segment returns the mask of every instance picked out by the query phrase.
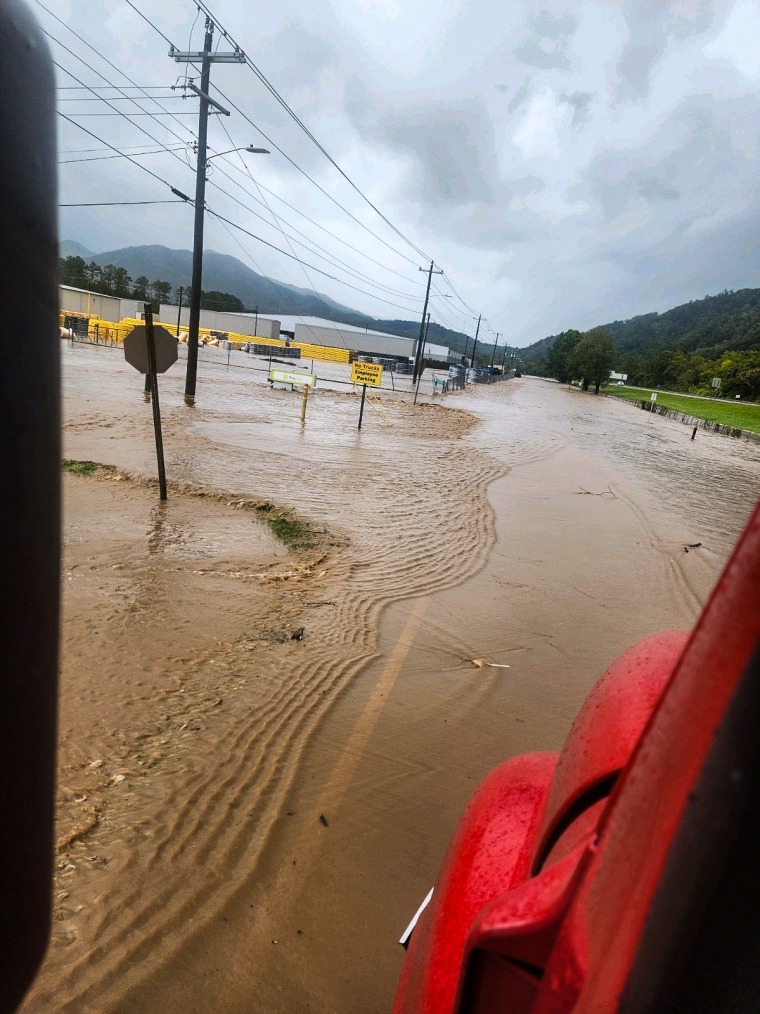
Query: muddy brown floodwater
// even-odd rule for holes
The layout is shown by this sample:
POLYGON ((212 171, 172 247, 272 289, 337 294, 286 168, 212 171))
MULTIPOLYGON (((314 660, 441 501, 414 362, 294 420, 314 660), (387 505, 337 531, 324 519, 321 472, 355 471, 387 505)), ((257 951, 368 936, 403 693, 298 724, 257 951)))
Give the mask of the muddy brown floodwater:
POLYGON ((113 466, 86 476, 65 474, 62 655, 55 909, 50 950, 24 1012, 381 1012, 389 1009, 403 955, 397 939, 435 877, 456 820, 477 783, 495 764, 522 751, 559 748, 588 689, 619 652, 651 631, 692 625, 759 493, 760 447, 690 429, 612 401, 526 378, 413 403, 410 389, 380 394, 387 421, 369 406, 359 435, 357 397, 322 383, 310 398, 306 426, 300 424, 300 395, 268 388, 249 373, 202 360, 195 408, 182 404, 183 363, 160 380, 170 500, 158 504, 150 407, 142 399, 142 382, 115 350, 63 345, 65 457, 113 466))

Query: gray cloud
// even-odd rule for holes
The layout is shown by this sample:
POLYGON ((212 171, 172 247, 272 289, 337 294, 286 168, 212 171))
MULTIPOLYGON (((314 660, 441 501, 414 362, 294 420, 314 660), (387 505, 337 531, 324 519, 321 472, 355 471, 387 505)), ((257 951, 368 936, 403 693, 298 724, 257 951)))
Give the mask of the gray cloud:
POLYGON ((561 101, 571 106, 573 110, 572 123, 572 128, 579 128, 583 126, 588 119, 589 107, 593 98, 592 93, 583 91, 576 91, 572 93, 564 93, 561 97, 561 101))
POLYGON ((544 70, 559 68, 567 68, 569 64, 566 51, 577 24, 576 19, 572 15, 543 10, 530 17, 528 37, 515 49, 514 55, 519 61, 544 70))
POLYGON ((474 97, 464 97, 452 103, 435 100, 394 108, 374 95, 360 82, 355 79, 347 90, 347 107, 358 130, 366 137, 401 156, 408 166, 410 195, 435 207, 457 204, 494 203, 502 187, 492 122, 482 102, 474 97))
MULTIPOLYGON (((437 14, 411 6, 315 0, 297 10, 282 4, 263 7, 253 25, 242 5, 226 5, 227 27, 344 170, 404 234, 439 260, 464 296, 520 345, 571 326, 584 327, 666 306, 728 287, 758 284, 760 200, 756 179, 760 80, 753 76, 749 39, 754 15, 741 0, 612 0, 607 4, 545 0, 482 1, 486 5, 434 6, 437 14)), ((272 156, 246 161, 249 171, 288 202, 351 243, 347 249, 274 201, 272 207, 316 242, 364 272, 369 266, 352 247, 377 258, 378 241, 358 226, 357 217, 399 250, 408 251, 245 67, 218 65, 212 71, 212 91, 220 87, 272 140, 272 156), (350 211, 350 219, 274 148, 275 144, 350 211)), ((87 68, 114 76, 97 54, 117 48, 133 80, 172 83, 179 68, 167 58, 165 42, 127 6, 109 3, 104 22, 102 0, 48 0, 54 9, 93 43, 90 48, 66 38, 61 24, 45 24, 64 44, 53 49, 61 64, 87 75, 87 68)), ((61 165, 61 201, 163 199, 166 186, 122 159, 61 165)), ((62 235, 102 250, 133 243, 133 208, 62 209, 62 235)), ((221 174, 230 164, 220 160, 207 192, 208 206, 284 249, 283 236, 220 192, 220 185, 249 205, 259 196, 244 168, 233 171, 250 198, 221 174)), ((252 261, 275 278, 303 286, 302 268, 245 236, 231 236, 209 215, 207 245, 252 261)), ((175 103, 183 121, 81 120, 98 135, 121 148, 146 143, 144 128, 169 141, 169 125, 188 141, 196 122, 188 104, 175 103)), ((159 204, 141 219, 141 241, 192 245, 192 208, 159 204)), ((188 42, 196 11, 156 0, 150 17, 180 47, 196 48, 202 35, 202 18, 188 42)), ((192 193, 193 170, 168 154, 145 156, 145 165, 173 186, 192 193)), ((336 283, 331 296, 381 316, 388 306, 336 283)), ((234 109, 227 125, 234 145, 265 142, 234 109)), ((62 150, 85 149, 98 143, 67 123, 60 124, 62 150)), ((209 127, 213 150, 231 147, 217 117, 209 127)), ((389 267, 406 271, 408 264, 385 247, 389 267)), ((398 285, 397 278, 374 266, 378 280, 398 285)))
POLYGON ((708 30, 714 17, 714 0, 624 0, 623 9, 629 32, 629 41, 622 53, 618 63, 618 72, 621 79, 618 86, 618 98, 624 100, 638 100, 647 94, 652 71, 665 52, 670 37, 683 40, 708 30))
POLYGON ((527 101, 530 96, 531 90, 531 80, 527 79, 515 92, 510 101, 507 107, 509 115, 513 114, 527 101))

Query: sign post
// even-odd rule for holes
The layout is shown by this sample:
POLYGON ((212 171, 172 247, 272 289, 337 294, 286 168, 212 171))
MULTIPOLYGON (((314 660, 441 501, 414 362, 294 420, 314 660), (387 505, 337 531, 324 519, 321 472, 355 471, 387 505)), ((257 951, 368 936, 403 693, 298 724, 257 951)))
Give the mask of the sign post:
POLYGON ((146 373, 146 389, 149 381, 152 401, 160 496, 161 501, 167 500, 167 492, 160 413, 157 376, 159 372, 165 372, 177 359, 178 340, 161 326, 154 327, 152 306, 148 302, 144 306, 144 326, 136 326, 124 339, 124 351, 126 361, 141 373, 146 373))
POLYGON ((303 374, 285 370, 271 369, 269 373, 269 380, 272 384, 277 383, 289 384, 291 387, 296 386, 302 386, 301 421, 303 425, 305 422, 309 388, 316 386, 316 374, 303 374))
POLYGON ((356 361, 352 364, 352 370, 351 379, 354 384, 362 383, 362 393, 358 426, 358 429, 361 430, 367 386, 379 387, 381 384, 383 368, 381 364, 360 362, 356 361))

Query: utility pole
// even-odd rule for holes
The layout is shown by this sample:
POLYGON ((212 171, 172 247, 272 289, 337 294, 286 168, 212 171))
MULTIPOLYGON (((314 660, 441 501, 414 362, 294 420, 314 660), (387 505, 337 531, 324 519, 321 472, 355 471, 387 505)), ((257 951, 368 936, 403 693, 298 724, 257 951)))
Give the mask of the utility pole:
POLYGON ((478 320, 472 353, 470 368, 474 368, 475 354, 477 346, 479 329, 482 318, 482 314, 479 314, 478 320))
POLYGON ((434 271, 434 263, 432 260, 429 269, 419 268, 418 271, 428 271, 428 278, 419 336, 415 357, 415 361, 412 380, 413 386, 416 382, 420 364, 425 337, 426 321, 427 310, 432 277, 432 273, 443 274, 443 270, 434 271))
POLYGON ((189 305, 188 347, 185 394, 185 404, 190 405, 195 403, 202 276, 203 241, 207 160, 207 132, 209 105, 228 117, 230 112, 213 100, 209 94, 211 64, 215 62, 232 63, 246 63, 245 54, 238 48, 232 53, 212 53, 214 22, 207 16, 205 24, 206 33, 203 52, 179 52, 172 46, 168 54, 178 62, 201 63, 201 88, 190 83, 186 86, 198 95, 200 99, 196 172, 196 185, 194 215, 194 233, 192 277, 189 305))
POLYGON ((492 353, 491 368, 493 368, 495 358, 496 350, 498 343, 498 338, 500 337, 500 333, 496 333, 496 337, 492 353))
POLYGON ((424 363, 424 353, 426 345, 427 339, 427 335, 430 323, 431 315, 428 311, 426 318, 425 328, 423 342, 422 350, 420 358, 420 364, 424 363))

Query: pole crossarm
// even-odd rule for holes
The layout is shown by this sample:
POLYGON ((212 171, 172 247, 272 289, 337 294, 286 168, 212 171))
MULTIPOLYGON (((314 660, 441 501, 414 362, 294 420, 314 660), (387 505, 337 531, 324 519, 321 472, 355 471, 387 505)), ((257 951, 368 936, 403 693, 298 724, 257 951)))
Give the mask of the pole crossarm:
MULTIPOLYGON (((171 47, 168 55, 177 62, 187 62, 192 63, 201 62, 205 59, 207 55, 204 51, 196 52, 181 52, 171 47)), ((209 62, 226 63, 246 63, 245 53, 238 49, 236 51, 225 53, 215 53, 210 55, 209 62)))
POLYGON ((231 116, 230 111, 228 110, 192 83, 188 82, 187 87, 210 105, 217 109, 222 115, 231 116))

